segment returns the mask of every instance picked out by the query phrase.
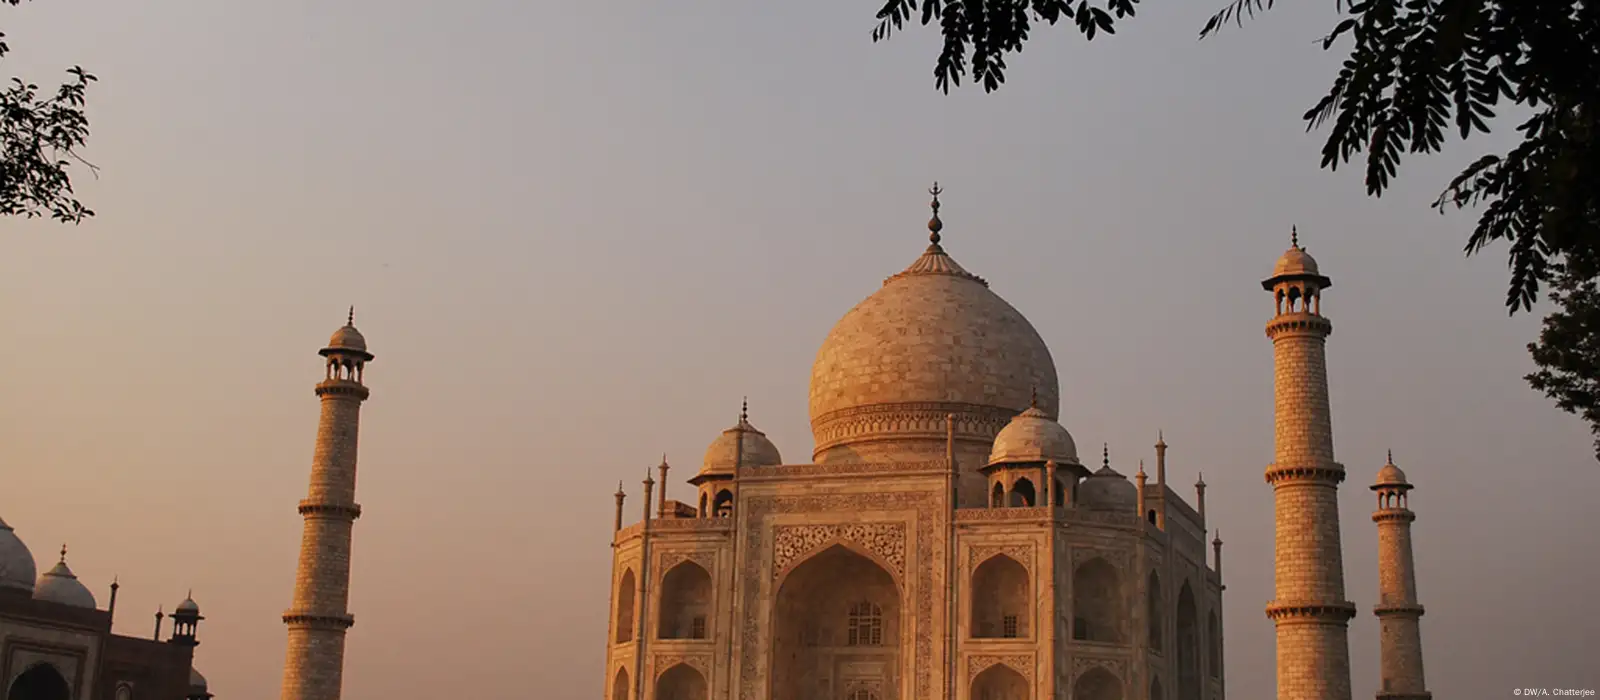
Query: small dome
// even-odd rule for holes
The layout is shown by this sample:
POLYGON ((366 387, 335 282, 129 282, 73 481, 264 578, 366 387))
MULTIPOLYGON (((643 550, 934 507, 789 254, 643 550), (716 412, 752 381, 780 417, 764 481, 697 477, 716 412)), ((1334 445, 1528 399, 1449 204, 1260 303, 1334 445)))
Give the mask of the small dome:
POLYGON ((77 579, 63 558, 54 568, 40 576, 34 588, 33 599, 88 609, 97 609, 97 604, 93 595, 83 583, 77 579))
POLYGON ((179 615, 190 614, 198 616, 200 612, 199 605, 190 597, 186 597, 186 599, 177 606, 174 614, 179 615))
POLYGON ((9 589, 32 593, 37 573, 35 562, 31 553, 24 543, 17 536, 12 528, 0 518, 0 589, 9 589))
POLYGON ((997 434, 990 455, 989 464, 1012 463, 1028 463, 1053 461, 1060 465, 1079 464, 1075 442, 1068 431, 1035 405, 1017 416, 997 434))
POLYGON ((760 431, 751 425, 746 418, 741 417, 739 423, 721 433, 708 447, 705 455, 701 474, 714 473, 732 473, 737 463, 741 468, 775 466, 782 464, 782 458, 776 446, 760 431))
POLYGON ((1318 263, 1305 250, 1296 245, 1286 251, 1279 259, 1274 268, 1273 276, 1296 275, 1319 275, 1318 263))
POLYGON ((352 325, 347 325, 340 328, 331 336, 328 347, 332 349, 347 350, 362 352, 367 352, 367 345, 363 335, 352 325))
POLYGON ((1107 464, 1083 481, 1079 488, 1079 501, 1089 508, 1100 510, 1119 510, 1132 513, 1137 509, 1137 488, 1122 475, 1107 464))
POLYGON ((189 691, 191 695, 194 695, 206 693, 208 689, 206 678, 196 669, 192 667, 189 682, 189 691))
POLYGON ((1405 487, 1410 486, 1403 471, 1392 462, 1392 453, 1386 463, 1378 472, 1373 488, 1392 487, 1396 486, 1405 487))

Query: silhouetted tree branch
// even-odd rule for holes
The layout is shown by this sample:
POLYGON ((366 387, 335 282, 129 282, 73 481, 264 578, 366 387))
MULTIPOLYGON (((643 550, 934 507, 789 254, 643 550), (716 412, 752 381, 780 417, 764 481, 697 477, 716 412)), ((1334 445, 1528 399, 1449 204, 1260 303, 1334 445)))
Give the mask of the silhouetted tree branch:
MULTIPOLYGON (((20 216, 32 218, 47 214, 60 221, 77 223, 94 214, 75 198, 68 170, 74 161, 94 171, 94 166, 78 156, 76 149, 84 144, 88 135, 88 122, 83 110, 86 88, 96 77, 75 66, 67 71, 73 79, 57 88, 53 97, 41 97, 38 85, 14 77, 0 94, 0 216, 20 216)), ((0 60, 10 52, 4 34, 0 32, 0 60)), ((19 5, 22 0, 0 0, 2 4, 19 5)))

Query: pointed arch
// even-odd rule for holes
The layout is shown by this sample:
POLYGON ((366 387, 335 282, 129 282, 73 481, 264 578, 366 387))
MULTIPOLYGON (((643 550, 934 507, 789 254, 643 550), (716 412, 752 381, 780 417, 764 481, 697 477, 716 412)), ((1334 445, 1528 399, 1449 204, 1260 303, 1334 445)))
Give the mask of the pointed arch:
POLYGON ((680 663, 666 670, 657 678, 654 700, 707 700, 708 688, 706 680, 700 671, 686 663, 680 663))
POLYGON ((878 688, 896 688, 901 660, 902 592, 891 571, 874 557, 841 541, 825 545, 781 574, 772 606, 773 635, 769 647, 769 698, 809 698, 839 664, 847 662, 868 672, 854 679, 878 688))
POLYGON ((970 617, 969 624, 972 638, 1027 638, 1030 633, 1030 577, 1027 568, 1007 554, 997 554, 982 562, 974 571, 972 579, 970 617))
POLYGON ((1126 610, 1120 577, 1115 567, 1103 557, 1095 557, 1079 565, 1073 574, 1072 584, 1073 636, 1074 640, 1110 643, 1124 643, 1126 639, 1125 626, 1126 610))
POLYGON ((58 669, 50 663, 42 662, 34 665, 26 670, 13 681, 8 691, 6 700, 71 700, 72 688, 58 669))
POLYGON ((713 587, 710 575, 702 566, 692 560, 686 560, 673 567, 663 576, 660 588, 660 596, 658 637, 664 639, 706 639, 713 593, 713 587))
POLYGON ((1073 700, 1122 700, 1123 696, 1122 682, 1114 675, 1101 666, 1096 666, 1079 676, 1074 683, 1072 696, 1073 700))
POLYGON ((633 629, 636 612, 635 598, 637 586, 634 570, 630 567, 625 570, 619 582, 615 599, 616 607, 614 615, 615 643, 624 643, 633 640, 633 629))
POLYGON ((629 700, 630 687, 628 670, 624 667, 619 667, 613 681, 611 697, 612 700, 629 700))
POLYGON ((1150 650, 1159 653, 1163 651, 1164 609, 1164 598, 1160 578, 1156 572, 1152 570, 1149 574, 1147 582, 1146 603, 1146 609, 1148 644, 1150 650))
POLYGON ((734 496, 731 490, 723 489, 717 492, 713 501, 713 512, 716 517, 731 517, 734 505, 734 496))
POLYGON ((997 663, 984 670, 973 679, 970 694, 970 700, 1029 700, 1031 695, 1029 685, 1025 677, 1016 670, 1003 663, 997 663))
POLYGON ((1178 684, 1177 688, 1179 700, 1199 700, 1202 696, 1199 647, 1199 636, 1200 632, 1196 600, 1190 583, 1186 579, 1180 588, 1176 609, 1176 633, 1175 646, 1178 675, 1178 684))
POLYGON ((1005 491, 1003 485, 997 481, 993 486, 991 493, 990 506, 996 508, 1005 507, 1005 491))

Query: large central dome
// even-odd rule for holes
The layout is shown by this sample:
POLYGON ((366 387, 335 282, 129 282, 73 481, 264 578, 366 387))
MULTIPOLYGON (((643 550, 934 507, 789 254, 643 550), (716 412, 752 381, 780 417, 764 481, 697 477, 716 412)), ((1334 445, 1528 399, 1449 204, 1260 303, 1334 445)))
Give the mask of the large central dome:
POLYGON ((882 288, 853 308, 836 324, 818 352, 811 377, 809 412, 816 444, 814 459, 819 462, 914 458, 894 443, 925 443, 913 453, 939 449, 945 437, 945 415, 954 413, 958 439, 988 441, 1015 415, 1028 408, 1036 391, 1038 408, 1053 417, 1059 409, 1058 378, 1048 347, 1024 316, 946 254, 939 243, 938 203, 935 199, 932 244, 908 269, 887 279, 882 288))

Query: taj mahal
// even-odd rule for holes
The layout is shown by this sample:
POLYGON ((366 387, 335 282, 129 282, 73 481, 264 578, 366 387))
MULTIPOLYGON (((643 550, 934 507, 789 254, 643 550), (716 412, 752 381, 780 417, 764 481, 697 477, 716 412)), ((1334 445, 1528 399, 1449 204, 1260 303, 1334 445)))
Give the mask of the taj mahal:
MULTIPOLYGON (((745 411, 711 443, 698 471, 687 480, 697 491, 690 504, 665 498, 670 466, 644 481, 639 521, 625 524, 625 490, 617 491, 604 695, 610 700, 1220 700, 1225 697, 1222 539, 1207 520, 1204 480, 1180 489, 1168 481, 1167 443, 1155 434, 1153 474, 1116 459, 1106 446, 1086 451, 1058 419, 1061 395, 1051 353, 1027 318, 945 252, 936 185, 927 249, 839 320, 815 355, 808 408, 815 445, 809 463, 787 463, 745 411)), ((1265 612, 1277 629, 1279 700, 1350 700, 1348 626, 1356 611, 1345 595, 1337 499, 1345 468, 1334 460, 1323 348, 1333 326, 1322 312, 1322 293, 1332 286, 1295 237, 1263 284, 1272 304, 1266 331, 1274 350, 1276 456, 1264 473, 1276 501, 1276 598, 1265 612)), ((1426 700, 1409 532, 1406 477, 1390 460, 1375 479, 1381 539, 1382 700, 1426 700)))

